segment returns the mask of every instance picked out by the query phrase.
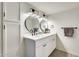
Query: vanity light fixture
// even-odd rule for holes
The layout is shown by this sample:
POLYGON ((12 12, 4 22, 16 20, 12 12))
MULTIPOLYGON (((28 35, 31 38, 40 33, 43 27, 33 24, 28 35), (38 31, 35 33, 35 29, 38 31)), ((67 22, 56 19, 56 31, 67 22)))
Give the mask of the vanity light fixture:
POLYGON ((35 14, 35 12, 36 10, 32 8, 30 8, 31 15, 35 14))
POLYGON ((35 10, 36 9, 31 8, 31 12, 33 12, 34 14, 35 10))
POLYGON ((43 14, 43 18, 44 17, 47 15, 43 14))
POLYGON ((36 10, 32 8, 30 8, 32 13, 39 15, 39 11, 36 10))
POLYGON ((29 15, 35 17, 36 16, 35 11, 35 9, 31 8, 30 9, 31 15, 29 15))
POLYGON ((36 18, 40 18, 39 13, 40 12, 34 9, 35 8, 30 8, 31 13, 33 13, 30 15, 36 18))
POLYGON ((40 11, 35 10, 34 8, 30 8, 30 12, 32 13, 31 16, 32 16, 39 19, 41 18, 44 19, 42 18, 46 19, 46 17, 45 13, 42 12, 41 11, 39 12, 40 11), (41 12, 41 13, 42 14, 38 14, 40 13, 41 12), (42 16, 41 17, 41 15, 42 15, 42 16))

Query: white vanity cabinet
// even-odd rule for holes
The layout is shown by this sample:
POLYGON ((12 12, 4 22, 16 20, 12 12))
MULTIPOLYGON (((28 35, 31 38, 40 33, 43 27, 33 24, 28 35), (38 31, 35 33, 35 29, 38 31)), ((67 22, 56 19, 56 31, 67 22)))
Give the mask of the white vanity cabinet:
POLYGON ((36 42, 36 56, 39 57, 45 57, 49 56, 54 49, 55 49, 56 45, 56 39, 55 35, 51 35, 53 36, 49 36, 45 38, 43 38, 43 39, 36 42))
POLYGON ((47 57, 52 53, 56 46, 56 34, 53 35, 49 36, 46 36, 46 37, 39 39, 39 37, 37 41, 36 39, 35 41, 31 39, 27 38, 24 38, 25 46, 24 45, 25 49, 24 52, 25 50, 25 57, 47 57))
POLYGON ((4 2, 3 5, 3 10, 4 16, 4 20, 9 21, 19 21, 19 3, 17 2, 4 2))

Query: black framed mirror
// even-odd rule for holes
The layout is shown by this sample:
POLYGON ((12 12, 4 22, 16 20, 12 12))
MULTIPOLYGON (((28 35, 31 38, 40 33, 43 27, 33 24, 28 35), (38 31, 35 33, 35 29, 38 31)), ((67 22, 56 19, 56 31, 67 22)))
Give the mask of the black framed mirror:
POLYGON ((33 30, 38 31, 39 29, 39 23, 40 25, 38 18, 36 18, 32 16, 28 16, 25 20, 24 23, 25 27, 28 31, 32 33, 33 30))
POLYGON ((47 20, 42 20, 40 23, 40 28, 42 31, 42 32, 46 33, 50 31, 48 27, 48 25, 47 20))

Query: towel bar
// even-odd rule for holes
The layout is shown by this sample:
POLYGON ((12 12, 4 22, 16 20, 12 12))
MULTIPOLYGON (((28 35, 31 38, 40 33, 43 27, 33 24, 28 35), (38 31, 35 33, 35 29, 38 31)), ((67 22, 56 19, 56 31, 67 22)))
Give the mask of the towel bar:
POLYGON ((61 27, 61 29, 68 28, 78 29, 76 28, 78 27, 61 27))

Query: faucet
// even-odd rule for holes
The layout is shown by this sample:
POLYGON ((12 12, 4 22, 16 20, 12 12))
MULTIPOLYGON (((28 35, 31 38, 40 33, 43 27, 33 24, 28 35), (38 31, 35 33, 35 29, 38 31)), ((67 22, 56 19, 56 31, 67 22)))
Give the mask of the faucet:
POLYGON ((36 32, 38 31, 38 28, 34 28, 32 29, 31 30, 32 36, 34 35, 38 35, 37 34, 36 32))

